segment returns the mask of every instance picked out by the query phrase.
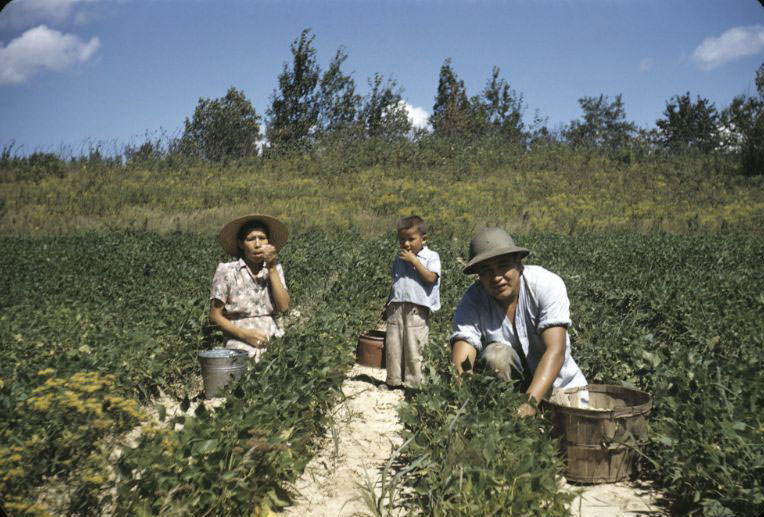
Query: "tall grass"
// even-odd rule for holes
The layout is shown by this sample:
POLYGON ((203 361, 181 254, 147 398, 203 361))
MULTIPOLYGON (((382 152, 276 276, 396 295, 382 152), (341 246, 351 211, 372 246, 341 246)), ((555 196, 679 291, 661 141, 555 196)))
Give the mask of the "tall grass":
POLYGON ((5 156, 0 165, 0 234, 65 232, 112 227, 145 229, 162 232, 185 230, 208 232, 217 229, 221 221, 243 212, 268 212, 297 227, 353 227, 375 234, 389 228, 391 220, 403 214, 418 212, 434 223, 468 231, 486 224, 498 224, 517 232, 540 231, 569 234, 616 229, 649 232, 723 231, 730 228, 759 232, 764 222, 763 178, 737 175, 733 159, 722 155, 681 155, 649 154, 643 149, 628 149, 613 155, 553 144, 538 146, 531 151, 487 142, 460 145, 445 141, 418 142, 354 141, 350 138, 317 147, 312 151, 220 164, 189 160, 172 154, 146 155, 127 161, 93 155, 67 161, 48 155, 20 159, 5 156))

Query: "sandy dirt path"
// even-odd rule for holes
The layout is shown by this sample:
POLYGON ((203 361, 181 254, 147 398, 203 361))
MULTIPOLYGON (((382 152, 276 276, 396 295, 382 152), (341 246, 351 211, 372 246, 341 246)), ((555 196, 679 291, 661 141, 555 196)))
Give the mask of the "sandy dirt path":
POLYGON ((323 437, 320 451, 308 464, 303 475, 294 486, 300 495, 295 505, 279 515, 299 517, 334 517, 370 514, 370 510, 364 501, 364 486, 373 486, 378 497, 381 472, 394 449, 402 444, 399 433, 402 428, 397 416, 397 408, 403 397, 403 392, 399 390, 387 391, 378 387, 384 384, 385 374, 384 370, 355 365, 350 371, 342 387, 345 400, 336 406, 328 433, 323 437))
POLYGON ((663 508, 659 506, 660 495, 648 485, 638 487, 631 483, 623 482, 619 483, 579 486, 566 485, 566 488, 579 493, 571 506, 571 516, 578 517, 661 517, 667 514, 663 508))
MULTIPOLYGON (((291 517, 335 517, 373 515, 364 500, 369 492, 361 487, 375 486, 375 496, 379 498, 381 473, 392 452, 403 443, 399 433, 402 428, 397 415, 397 407, 403 399, 402 391, 389 391, 378 388, 384 383, 385 370, 355 365, 348 374, 342 388, 345 398, 334 410, 333 423, 322 440, 319 453, 310 461, 303 475, 293 486, 300 495, 295 504, 279 514, 291 517)), ((571 507, 571 514, 576 517, 640 517, 665 515, 657 505, 658 495, 648 487, 638 488, 629 483, 590 485, 572 485, 565 483, 565 488, 578 494, 571 507)), ((406 515, 400 509, 392 515, 406 515)))

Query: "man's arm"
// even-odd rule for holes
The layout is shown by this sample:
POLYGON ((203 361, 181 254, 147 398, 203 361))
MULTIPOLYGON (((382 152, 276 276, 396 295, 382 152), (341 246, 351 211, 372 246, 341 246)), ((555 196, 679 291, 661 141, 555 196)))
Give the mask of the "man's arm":
MULTIPOLYGON (((541 336, 546 348, 533 376, 532 381, 526 392, 531 397, 538 403, 542 400, 545 395, 551 388, 555 379, 559 373, 564 361, 566 334, 566 327, 562 326, 551 326, 542 331, 541 336)), ((530 404, 524 404, 518 408, 518 413, 522 416, 529 416, 535 414, 535 411, 530 404)))
POLYGON ((451 357, 459 377, 464 373, 462 366, 465 360, 469 360, 470 368, 466 373, 473 373, 476 359, 477 351, 474 346, 463 340, 456 340, 453 344, 451 357))

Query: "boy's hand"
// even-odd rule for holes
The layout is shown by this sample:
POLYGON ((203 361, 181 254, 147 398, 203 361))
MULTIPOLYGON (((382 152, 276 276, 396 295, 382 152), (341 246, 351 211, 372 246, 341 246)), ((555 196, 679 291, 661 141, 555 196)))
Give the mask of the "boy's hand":
POLYGON ((401 249, 399 253, 399 258, 408 263, 414 265, 417 260, 416 254, 415 254, 409 250, 401 249))

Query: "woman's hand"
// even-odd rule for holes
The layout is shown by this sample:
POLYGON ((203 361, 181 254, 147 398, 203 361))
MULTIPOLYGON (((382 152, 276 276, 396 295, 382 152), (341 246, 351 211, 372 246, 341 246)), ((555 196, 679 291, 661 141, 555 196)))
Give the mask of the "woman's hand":
POLYGON ((277 252, 275 247, 271 244, 263 244, 259 250, 263 258, 263 261, 268 268, 275 266, 277 259, 277 252))
POLYGON ((266 333, 261 330, 253 328, 240 328, 240 338, 244 341, 250 345, 256 348, 265 348, 268 341, 268 337, 266 333))
POLYGON ((263 330, 239 327, 233 324, 224 314, 224 303, 220 300, 212 298, 210 310, 210 320, 215 324, 226 334, 234 338, 244 342, 256 348, 264 348, 267 344, 268 340, 268 336, 263 330))

